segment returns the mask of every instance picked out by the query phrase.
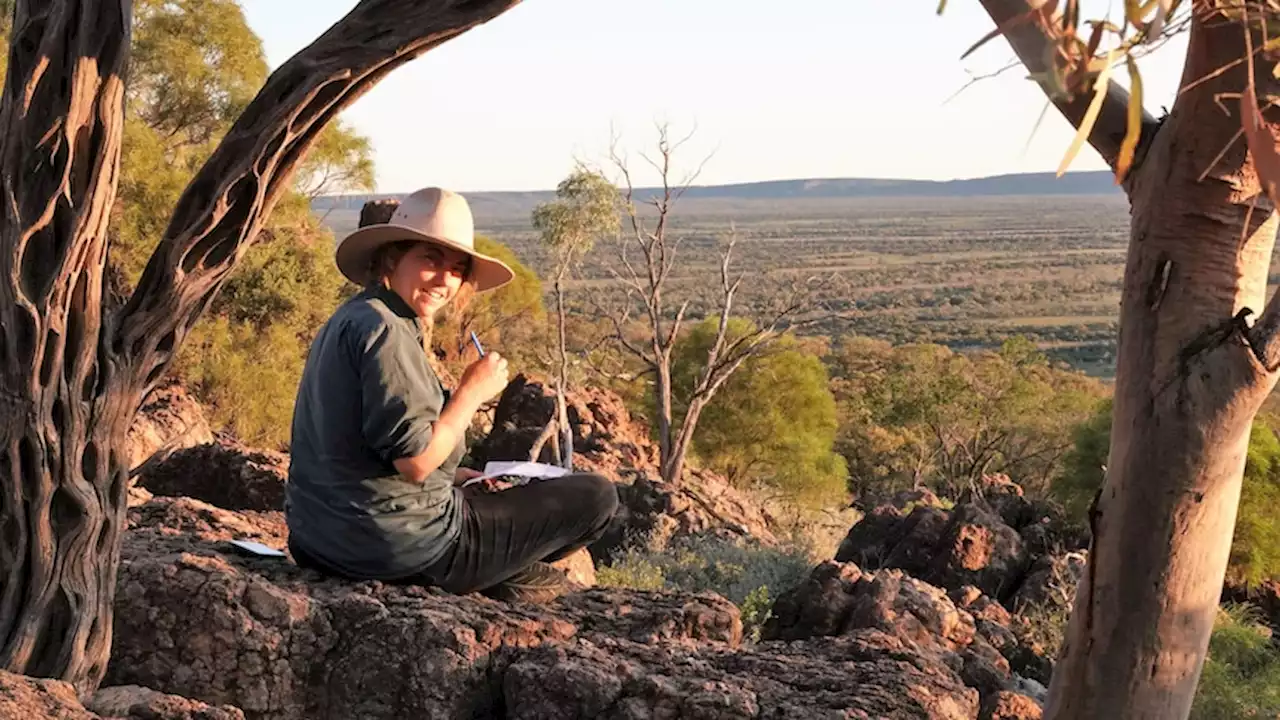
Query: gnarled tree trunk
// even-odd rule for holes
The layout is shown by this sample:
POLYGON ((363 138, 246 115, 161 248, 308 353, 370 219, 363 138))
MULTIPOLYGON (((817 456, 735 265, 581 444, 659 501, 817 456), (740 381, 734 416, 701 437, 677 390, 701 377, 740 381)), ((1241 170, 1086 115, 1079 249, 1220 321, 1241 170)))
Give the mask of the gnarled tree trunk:
MULTIPOLYGON (((1181 93, 1162 123, 1147 119, 1138 165, 1125 182, 1132 208, 1132 227, 1123 288, 1112 438, 1106 479, 1091 515, 1094 536, 1084 581, 1080 585, 1045 713, 1046 720, 1112 718, 1175 720, 1189 715, 1216 613, 1234 527, 1250 427, 1258 409, 1275 384, 1275 307, 1269 307, 1255 326, 1246 319, 1262 310, 1277 220, 1270 203, 1262 193, 1244 142, 1237 137, 1242 121, 1235 101, 1217 105, 1215 96, 1238 97, 1248 86, 1244 63, 1181 93)), ((1246 56, 1243 25, 1217 15, 1207 3, 1197 2, 1184 76, 1185 86, 1246 56)), ((1124 129, 1125 93, 1114 87, 1090 141, 1114 167, 1124 129)), ((1056 27, 1043 21, 1020 25, 1008 38, 1031 71, 1039 71, 1056 27)), ((982 0, 995 21, 1001 24, 1029 9, 1025 0, 982 0)), ((1067 117, 1078 125, 1089 97, 1057 103, 1067 117)), ((1258 72, 1257 83, 1271 82, 1270 72, 1258 72)))
POLYGON ((0 236, 0 352, 0 613, 0 668, 71 681, 83 694, 98 686, 109 658, 115 578, 126 505, 125 430, 143 397, 160 381, 182 341, 251 243, 325 124, 394 68, 516 5, 520 0, 364 0, 322 36, 275 72, 181 197, 168 228, 130 301, 115 313, 105 314, 102 303, 108 215, 115 198, 123 123, 123 78, 129 43, 130 0, 18 0, 5 91, 0 107, 0 171, 4 195, 0 236))
POLYGON ((124 516, 127 461, 122 454, 127 413, 120 395, 103 391, 119 382, 118 366, 102 339, 111 332, 102 315, 103 278, 109 213, 115 197, 123 126, 123 74, 129 45, 130 3, 124 0, 17 3, 4 101, 0 106, 0 176, 4 192, 0 239, 0 350, 3 354, 0 392, 0 666, 30 674, 97 679, 104 673, 111 634, 115 575, 124 516))

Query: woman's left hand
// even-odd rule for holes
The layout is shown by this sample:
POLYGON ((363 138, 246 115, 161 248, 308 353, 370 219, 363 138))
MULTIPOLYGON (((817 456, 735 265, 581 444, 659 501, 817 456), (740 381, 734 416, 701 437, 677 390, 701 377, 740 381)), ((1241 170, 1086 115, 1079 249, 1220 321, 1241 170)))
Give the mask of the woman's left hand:
POLYGON ((458 467, 455 473, 455 485, 460 485, 469 480, 482 476, 482 472, 474 469, 463 467, 458 467))

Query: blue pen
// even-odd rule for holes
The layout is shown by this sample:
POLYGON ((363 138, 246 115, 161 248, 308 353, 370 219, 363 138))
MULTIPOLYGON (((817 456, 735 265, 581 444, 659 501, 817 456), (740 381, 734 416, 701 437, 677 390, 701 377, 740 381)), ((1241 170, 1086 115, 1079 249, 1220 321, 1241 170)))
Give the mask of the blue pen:
POLYGON ((485 357, 485 352, 475 332, 474 331, 470 331, 471 340, 476 348, 478 353, 480 357, 485 357))

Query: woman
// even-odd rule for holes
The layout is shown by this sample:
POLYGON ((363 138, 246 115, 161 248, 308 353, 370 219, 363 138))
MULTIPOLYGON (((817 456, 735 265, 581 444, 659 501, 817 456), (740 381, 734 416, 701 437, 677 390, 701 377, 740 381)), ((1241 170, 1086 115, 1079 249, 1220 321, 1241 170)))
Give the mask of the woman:
POLYGON ((464 434, 479 406, 500 394, 508 382, 507 361, 493 351, 468 366, 452 393, 446 393, 428 358, 432 319, 448 308, 460 308, 473 293, 491 290, 511 281, 513 273, 505 264, 475 251, 472 214, 462 195, 429 187, 407 197, 387 223, 365 226, 343 239, 335 251, 338 270, 365 289, 342 305, 320 330, 311 347, 298 392, 292 431, 291 460, 285 507, 290 550, 298 564, 343 577, 436 586, 458 595, 478 591, 501 599, 546 601, 563 592, 566 577, 548 564, 600 538, 617 508, 617 491, 608 480, 593 474, 568 475, 490 494, 464 495, 457 485, 480 474, 458 466, 465 453, 464 434))

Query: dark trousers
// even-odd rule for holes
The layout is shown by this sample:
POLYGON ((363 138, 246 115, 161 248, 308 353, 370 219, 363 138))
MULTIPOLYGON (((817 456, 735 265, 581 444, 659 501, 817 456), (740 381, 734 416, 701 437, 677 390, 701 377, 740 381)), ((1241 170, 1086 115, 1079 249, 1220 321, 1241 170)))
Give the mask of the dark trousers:
POLYGON ((421 584, 437 586, 451 593, 462 594, 480 591, 498 584, 539 561, 555 562, 592 543, 604 534, 617 509, 618 497, 614 483, 596 474, 580 473, 536 481, 494 493, 466 494, 461 533, 456 543, 442 558, 411 581, 421 584))
MULTIPOLYGON (((618 507, 617 489, 605 478, 591 473, 577 473, 533 482, 493 493, 464 492, 463 522, 458 539, 442 558, 419 573, 395 582, 439 587, 450 593, 463 594, 484 590, 500 583, 539 561, 555 562, 592 543, 604 534, 618 507)), ((301 566, 316 566, 315 561, 291 546, 296 562, 301 566)))

